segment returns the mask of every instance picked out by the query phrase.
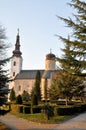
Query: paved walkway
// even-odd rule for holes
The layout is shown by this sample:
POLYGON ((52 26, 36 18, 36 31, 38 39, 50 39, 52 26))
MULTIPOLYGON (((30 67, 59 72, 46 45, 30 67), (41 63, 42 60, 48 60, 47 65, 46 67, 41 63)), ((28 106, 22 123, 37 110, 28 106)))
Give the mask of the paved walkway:
POLYGON ((2 122, 9 126, 12 130, 86 130, 86 113, 80 114, 80 115, 69 120, 59 124, 45 124, 37 123, 29 121, 25 120, 27 119, 18 118, 15 116, 8 113, 9 114, 7 114, 4 116, 0 116, 0 122, 2 122))
POLYGON ((84 113, 79 115, 69 120, 64 122, 64 123, 59 124, 54 130, 86 130, 86 112, 84 113))

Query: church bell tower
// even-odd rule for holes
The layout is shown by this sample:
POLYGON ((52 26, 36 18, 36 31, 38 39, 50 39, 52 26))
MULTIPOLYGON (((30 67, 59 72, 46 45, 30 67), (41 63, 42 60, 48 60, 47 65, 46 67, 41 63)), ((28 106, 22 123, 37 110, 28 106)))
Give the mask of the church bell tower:
POLYGON ((16 38, 15 49, 14 49, 11 61, 11 73, 10 74, 11 78, 13 78, 14 79, 17 74, 22 70, 22 54, 20 50, 20 41, 19 30, 18 28, 18 32, 16 38))
POLYGON ((52 70, 56 70, 56 64, 55 57, 56 59, 55 55, 50 52, 50 53, 46 55, 45 66, 45 70, 47 71, 52 70))

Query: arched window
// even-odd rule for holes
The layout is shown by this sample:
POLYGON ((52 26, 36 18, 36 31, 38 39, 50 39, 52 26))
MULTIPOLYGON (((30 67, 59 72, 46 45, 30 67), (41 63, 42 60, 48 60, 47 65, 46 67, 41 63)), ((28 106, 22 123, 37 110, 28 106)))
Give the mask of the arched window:
POLYGON ((13 72, 13 76, 15 76, 15 72, 13 72))
POLYGON ((16 62, 15 60, 13 65, 16 66, 16 62))

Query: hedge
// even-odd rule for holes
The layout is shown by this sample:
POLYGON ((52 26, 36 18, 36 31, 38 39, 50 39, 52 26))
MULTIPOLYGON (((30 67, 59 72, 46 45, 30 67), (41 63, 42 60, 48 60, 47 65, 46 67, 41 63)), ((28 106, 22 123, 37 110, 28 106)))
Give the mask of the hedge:
POLYGON ((67 106, 63 107, 56 107, 54 110, 55 114, 60 115, 71 115, 84 112, 85 110, 86 112, 86 104, 82 104, 82 105, 75 106, 65 107, 67 106))
POLYGON ((27 106, 21 105, 11 104, 11 111, 14 113, 22 113, 26 114, 37 113, 41 113, 41 112, 51 115, 49 116, 54 115, 73 115, 77 113, 81 113, 85 111, 86 111, 86 104, 79 104, 75 106, 74 105, 70 106, 65 107, 67 106, 50 106, 52 105, 46 106, 47 105, 40 106, 36 106, 30 107, 32 106, 27 106))
POLYGON ((23 113, 23 104, 22 106, 18 106, 18 111, 19 113, 23 113))
POLYGON ((38 106, 32 108, 33 113, 41 113, 41 110, 42 108, 38 106))
POLYGON ((30 114, 31 112, 31 107, 29 106, 23 106, 23 113, 26 114, 30 114))

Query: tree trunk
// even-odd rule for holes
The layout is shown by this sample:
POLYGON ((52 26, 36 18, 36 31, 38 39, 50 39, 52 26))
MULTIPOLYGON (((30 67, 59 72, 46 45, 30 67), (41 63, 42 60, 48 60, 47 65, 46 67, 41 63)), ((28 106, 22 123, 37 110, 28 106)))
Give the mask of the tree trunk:
POLYGON ((65 103, 66 101, 66 106, 68 106, 68 97, 66 95, 66 100, 65 103))

